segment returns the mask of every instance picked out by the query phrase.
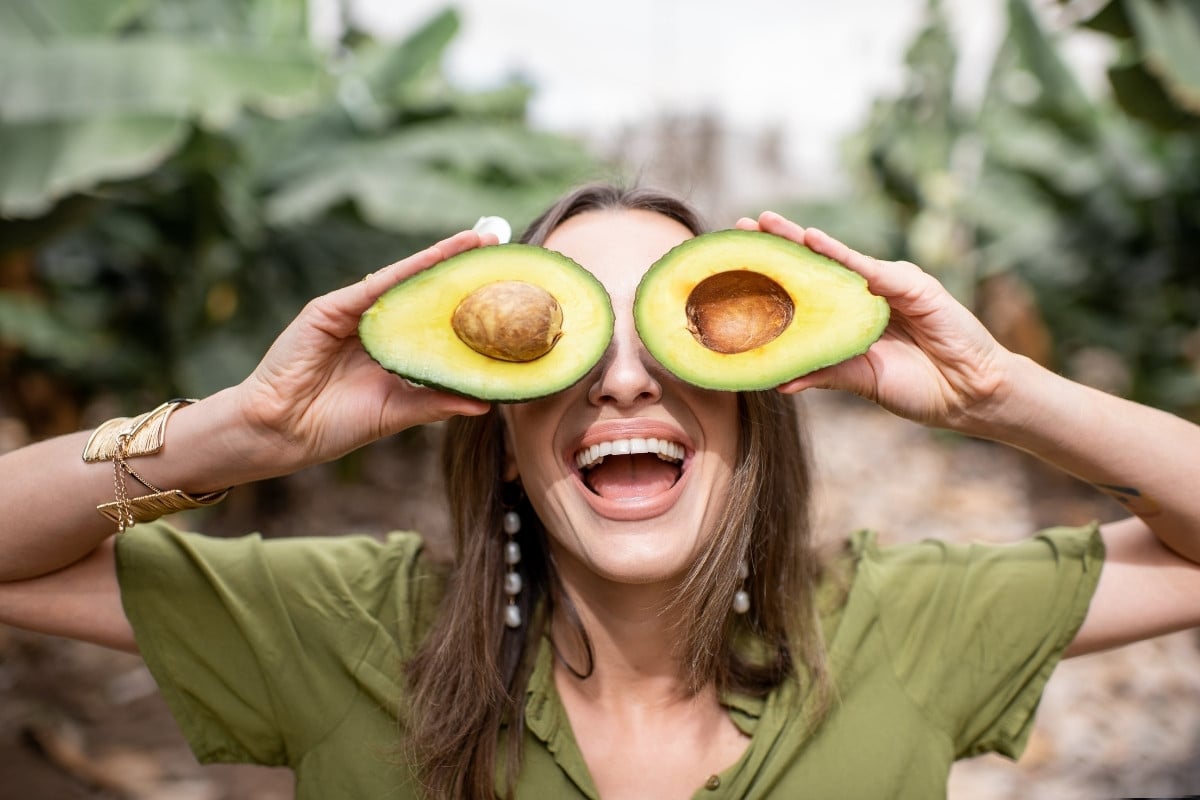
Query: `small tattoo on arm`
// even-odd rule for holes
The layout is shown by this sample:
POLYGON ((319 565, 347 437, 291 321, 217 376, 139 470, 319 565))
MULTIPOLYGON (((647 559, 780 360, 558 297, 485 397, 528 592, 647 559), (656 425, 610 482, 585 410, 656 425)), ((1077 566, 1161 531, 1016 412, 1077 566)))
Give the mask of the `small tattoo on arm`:
POLYGON ((1128 510, 1140 517, 1148 517, 1159 513, 1161 509, 1155 501, 1145 495, 1138 489, 1134 487, 1109 484, 1093 484, 1097 488, 1114 499, 1128 510))

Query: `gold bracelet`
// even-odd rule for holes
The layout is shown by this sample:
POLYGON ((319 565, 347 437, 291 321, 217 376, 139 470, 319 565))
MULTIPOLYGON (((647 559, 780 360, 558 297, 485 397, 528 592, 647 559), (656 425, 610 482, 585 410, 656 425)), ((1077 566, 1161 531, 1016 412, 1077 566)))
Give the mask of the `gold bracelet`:
POLYGON ((229 488, 200 495, 192 495, 180 490, 163 490, 151 483, 129 465, 126 459, 159 453, 164 448, 166 423, 175 410, 196 401, 189 399, 175 399, 135 418, 115 418, 100 425, 93 433, 84 448, 83 459, 87 464, 111 460, 113 464, 115 501, 97 505, 98 512, 117 523, 119 533, 136 523, 152 521, 167 514, 214 504, 225 498, 229 488), (151 494, 130 498, 125 483, 125 475, 129 475, 150 490, 151 494))
POLYGON ((119 532, 136 523, 153 521, 165 515, 215 504, 224 499, 230 490, 225 489, 202 495, 191 495, 180 490, 161 491, 133 498, 126 498, 124 504, 119 500, 98 505, 97 510, 106 517, 117 523, 119 532))

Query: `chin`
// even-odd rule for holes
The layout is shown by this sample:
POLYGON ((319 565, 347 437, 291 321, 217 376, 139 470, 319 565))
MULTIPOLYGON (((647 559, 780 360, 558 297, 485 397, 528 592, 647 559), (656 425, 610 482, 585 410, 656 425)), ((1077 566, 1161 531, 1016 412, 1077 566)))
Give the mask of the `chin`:
POLYGON ((608 522, 593 529, 591 536, 568 543, 559 543, 556 547, 560 565, 565 557, 576 566, 608 582, 629 585, 644 585, 674 583, 684 576, 698 557, 700 542, 695 540, 681 541, 680 530, 702 530, 696 522, 686 526, 653 524, 645 522, 608 522))

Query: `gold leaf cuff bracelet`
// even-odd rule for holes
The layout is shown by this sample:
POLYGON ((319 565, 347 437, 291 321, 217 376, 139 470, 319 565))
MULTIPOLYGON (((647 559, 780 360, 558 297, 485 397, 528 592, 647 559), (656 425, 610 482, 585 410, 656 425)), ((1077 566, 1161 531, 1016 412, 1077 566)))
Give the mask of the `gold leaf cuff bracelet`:
POLYGON ((189 399, 175 399, 162 404, 153 410, 132 418, 115 418, 100 425, 93 433, 85 446, 82 457, 85 462, 92 463, 112 460, 116 500, 96 506, 99 513, 117 523, 119 533, 136 523, 152 521, 168 514, 215 504, 225 498, 229 488, 199 495, 192 495, 180 490, 162 490, 129 466, 126 459, 159 453, 164 449, 166 423, 174 411, 196 401, 189 399), (125 483, 126 473, 152 492, 146 495, 130 498, 125 483))

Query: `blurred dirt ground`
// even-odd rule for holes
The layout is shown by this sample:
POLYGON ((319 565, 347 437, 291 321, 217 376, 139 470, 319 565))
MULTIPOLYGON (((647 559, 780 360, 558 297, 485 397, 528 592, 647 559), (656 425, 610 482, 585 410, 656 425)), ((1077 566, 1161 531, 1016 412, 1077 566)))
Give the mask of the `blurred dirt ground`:
MULTIPOLYGON (((291 796, 291 775, 283 770, 237 766, 201 767, 193 760, 139 658, 0 626, 0 800, 111 798, 122 800, 280 800, 291 796)), ((929 431, 894 418, 866 403, 839 395, 810 393, 807 404, 819 477, 819 529, 837 536, 859 527, 877 528, 885 541, 906 541, 925 537, 1002 542, 1024 537, 1039 527, 1116 518, 1121 510, 1093 491, 1021 454, 996 445, 929 431)), ((988 756, 958 764, 950 777, 952 800, 1009 800, 1034 798, 1173 797, 1200 792, 1200 659, 1196 634, 1189 632, 1065 663, 1050 682, 1029 748, 1018 764, 988 756)), ((401 440, 368 448, 352 460, 237 492, 214 514, 182 521, 219 536, 259 529, 270 536, 421 529, 436 543, 444 543, 445 527, 435 460, 439 429, 434 426, 405 434, 401 440)))

